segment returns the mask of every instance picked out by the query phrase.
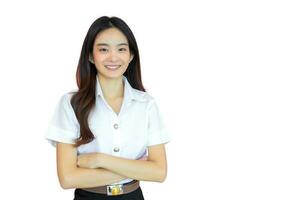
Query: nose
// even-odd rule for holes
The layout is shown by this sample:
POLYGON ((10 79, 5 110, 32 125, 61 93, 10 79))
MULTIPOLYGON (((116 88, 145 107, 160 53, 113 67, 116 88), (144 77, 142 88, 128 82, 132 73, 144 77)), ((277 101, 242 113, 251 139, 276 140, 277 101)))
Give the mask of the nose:
POLYGON ((110 50, 109 56, 109 60, 113 62, 117 61, 118 60, 118 56, 116 51, 112 50, 111 52, 110 50))

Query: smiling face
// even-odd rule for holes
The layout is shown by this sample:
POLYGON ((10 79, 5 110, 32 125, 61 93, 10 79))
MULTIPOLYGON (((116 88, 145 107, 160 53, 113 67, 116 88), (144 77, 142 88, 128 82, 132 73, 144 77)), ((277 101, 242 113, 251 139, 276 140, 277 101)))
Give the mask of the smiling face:
POLYGON ((102 76, 106 78, 119 78, 123 75, 127 68, 130 62, 133 58, 133 56, 130 52, 129 45, 126 36, 118 29, 113 27, 100 32, 96 37, 93 46, 93 54, 91 58, 90 56, 90 61, 94 63, 98 72, 102 76))

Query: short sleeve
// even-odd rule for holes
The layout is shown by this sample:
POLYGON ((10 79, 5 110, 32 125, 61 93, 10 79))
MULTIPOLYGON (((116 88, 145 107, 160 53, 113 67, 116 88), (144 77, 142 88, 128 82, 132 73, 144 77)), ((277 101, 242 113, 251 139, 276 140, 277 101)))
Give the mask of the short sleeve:
POLYGON ((46 131, 45 138, 52 146, 56 147, 56 143, 59 142, 73 144, 75 144, 75 138, 76 140, 79 136, 79 127, 78 122, 73 109, 70 102, 70 94, 67 93, 62 96, 61 97, 58 102, 55 108, 54 113, 46 131))
POLYGON ((147 146, 150 146, 160 144, 168 143, 170 140, 170 136, 168 132, 164 123, 163 118, 161 114, 157 105, 156 101, 153 99, 149 104, 148 109, 148 113, 147 111, 148 117, 148 139, 147 146))

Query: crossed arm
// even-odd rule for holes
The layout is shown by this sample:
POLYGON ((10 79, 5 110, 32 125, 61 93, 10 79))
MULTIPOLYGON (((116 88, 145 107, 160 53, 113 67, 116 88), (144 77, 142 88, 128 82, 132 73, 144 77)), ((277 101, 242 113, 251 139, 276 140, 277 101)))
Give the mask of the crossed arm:
POLYGON ((148 155, 147 160, 134 160, 117 157, 101 153, 95 153, 83 154, 77 157, 76 147, 75 149, 68 144, 58 143, 57 148, 57 170, 60 183, 64 189, 75 188, 83 188, 94 187, 114 183, 129 178, 137 180, 161 182, 165 180, 167 173, 167 164, 164 144, 156 145, 148 147, 148 155), (70 153, 72 156, 70 161, 70 153))

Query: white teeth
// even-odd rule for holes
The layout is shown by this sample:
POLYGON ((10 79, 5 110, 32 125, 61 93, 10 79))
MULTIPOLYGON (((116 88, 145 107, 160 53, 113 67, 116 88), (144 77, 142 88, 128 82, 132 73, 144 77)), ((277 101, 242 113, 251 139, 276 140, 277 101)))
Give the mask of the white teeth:
POLYGON ((120 67, 120 65, 107 65, 104 67, 111 69, 116 69, 120 67))

